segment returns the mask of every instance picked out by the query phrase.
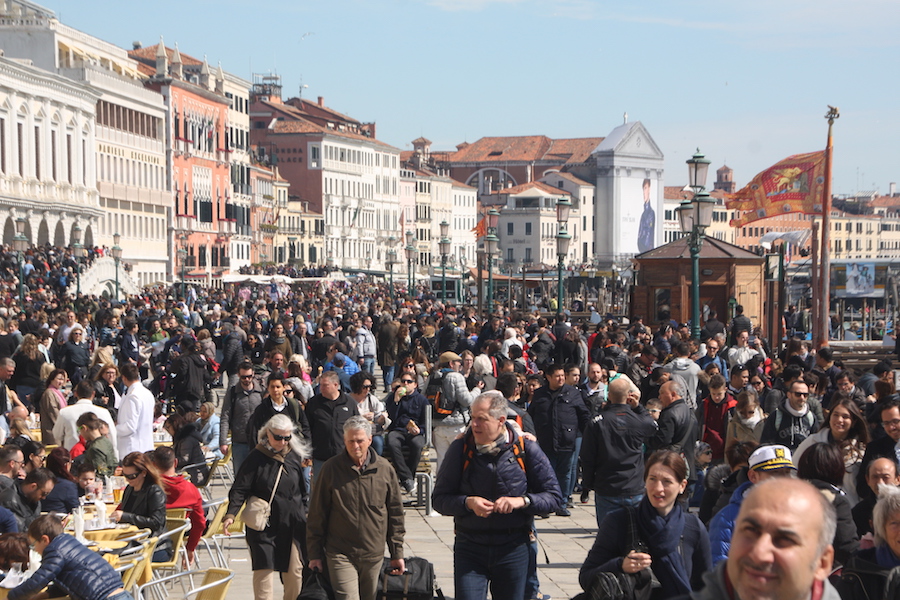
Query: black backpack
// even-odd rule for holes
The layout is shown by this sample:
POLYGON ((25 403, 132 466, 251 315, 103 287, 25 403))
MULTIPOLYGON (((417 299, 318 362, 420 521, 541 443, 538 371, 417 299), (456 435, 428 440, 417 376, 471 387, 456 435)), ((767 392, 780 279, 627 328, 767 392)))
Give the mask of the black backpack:
POLYGON ((441 370, 437 369, 430 374, 426 384, 424 393, 432 409, 433 420, 441 420, 453 413, 456 408, 456 402, 443 393, 444 374, 441 370))

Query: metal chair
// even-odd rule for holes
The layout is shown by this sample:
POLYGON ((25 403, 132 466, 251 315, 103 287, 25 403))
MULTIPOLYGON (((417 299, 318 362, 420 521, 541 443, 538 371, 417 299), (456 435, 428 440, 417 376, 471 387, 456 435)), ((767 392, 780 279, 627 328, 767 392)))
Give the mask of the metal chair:
MULTIPOLYGON (((214 535, 221 532, 223 522, 228 506, 228 502, 227 498, 223 498, 203 505, 207 515, 207 528, 200 540, 209 555, 211 562, 214 567, 226 567, 224 561, 219 559, 222 554, 221 550, 217 546, 214 535), (210 517, 210 511, 212 511, 212 517, 210 517)), ((195 560, 199 567, 199 556, 195 555, 195 560)))
POLYGON ((230 583, 234 576, 234 572, 227 569, 210 568, 201 570, 195 570, 179 573, 155 580, 138 588, 136 600, 146 600, 145 592, 150 591, 156 597, 171 597, 171 593, 160 596, 166 592, 165 586, 176 581, 182 584, 183 591, 185 583, 189 584, 189 589, 180 597, 184 600, 225 600, 230 583), (202 583, 197 587, 193 586, 193 577, 203 574, 202 583))
POLYGON ((180 552, 183 545, 185 534, 190 526, 190 522, 186 519, 166 518, 166 527, 167 531, 159 536, 154 552, 166 539, 172 540, 172 557, 167 561, 150 563, 153 579, 159 579, 160 573, 168 571, 175 572, 180 568, 180 552))

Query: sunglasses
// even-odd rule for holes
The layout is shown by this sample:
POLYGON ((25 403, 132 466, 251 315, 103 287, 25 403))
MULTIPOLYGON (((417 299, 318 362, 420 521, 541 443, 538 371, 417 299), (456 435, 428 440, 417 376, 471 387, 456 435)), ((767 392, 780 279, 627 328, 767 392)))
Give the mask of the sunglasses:
POLYGON ((362 389, 371 389, 372 387, 372 385, 364 385, 363 384, 362 389))
POLYGON ((254 376, 252 375, 248 375, 244 376, 240 376, 240 379, 243 380, 248 380, 253 379, 254 376))
POLYGON ((128 480, 134 480, 138 477, 144 472, 142 471, 137 471, 137 472, 129 474, 123 473, 123 476, 128 480))
POLYGON ((285 442, 290 440, 292 436, 293 435, 289 434, 285 436, 277 435, 273 433, 269 433, 275 441, 285 441, 285 442))
POLYGON ((407 379, 403 379, 402 381, 401 379, 401 383, 405 384, 414 383, 414 380, 407 379))

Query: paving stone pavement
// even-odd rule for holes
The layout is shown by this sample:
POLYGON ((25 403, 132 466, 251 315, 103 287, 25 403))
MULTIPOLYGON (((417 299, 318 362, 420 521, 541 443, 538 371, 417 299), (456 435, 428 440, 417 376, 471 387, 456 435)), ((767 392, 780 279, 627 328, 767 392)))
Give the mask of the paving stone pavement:
MULTIPOLYGON (((535 521, 542 550, 539 546, 538 566, 541 591, 556 600, 571 598, 581 591, 578 581, 578 570, 592 545, 596 529, 593 501, 583 505, 577 502, 571 517, 552 516, 535 521), (545 550, 549 559, 549 565, 544 559, 545 550)), ((453 576, 453 518, 439 515, 426 516, 423 508, 410 506, 405 509, 406 534, 404 551, 406 556, 417 556, 426 558, 434 564, 438 582, 447 598, 454 597, 453 576)), ((229 568, 236 572, 227 596, 227 600, 252 600, 253 590, 249 554, 243 539, 231 541, 226 553, 229 568)), ((214 487, 213 496, 217 498, 227 495, 227 488, 221 484, 214 487)), ((199 566, 209 566, 209 558, 198 549, 199 566)), ((276 598, 280 597, 281 587, 276 583, 276 598)))

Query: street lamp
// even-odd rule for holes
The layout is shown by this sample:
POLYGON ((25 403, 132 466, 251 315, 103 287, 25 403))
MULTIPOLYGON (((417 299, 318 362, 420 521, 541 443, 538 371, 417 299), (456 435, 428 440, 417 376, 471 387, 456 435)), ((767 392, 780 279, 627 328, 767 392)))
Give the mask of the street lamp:
POLYGON ((177 250, 177 254, 179 258, 181 265, 181 297, 186 299, 185 276, 185 272, 187 260, 187 256, 188 252, 186 248, 182 247, 177 250))
POLYGON ((24 252, 29 248, 30 243, 25 233, 27 223, 25 217, 20 217, 15 220, 16 234, 13 239, 13 248, 18 252, 19 266, 19 292, 20 306, 24 306, 25 299, 24 284, 24 252))
POLYGON ((411 230, 407 230, 405 234, 406 240, 406 244, 405 251, 407 260, 408 272, 408 290, 411 296, 412 295, 414 279, 413 276, 413 262, 416 256, 416 249, 413 243, 415 240, 415 233, 411 230))
POLYGON ((116 300, 120 300, 119 268, 122 253, 122 249, 119 245, 120 241, 120 233, 115 233, 113 237, 114 245, 111 250, 111 252, 115 262, 115 276, 116 300))
POLYGON ((80 277, 81 269, 81 260, 83 247, 81 241, 82 228, 77 223, 73 228, 71 237, 72 241, 73 255, 75 259, 76 267, 76 279, 77 283, 76 288, 76 297, 81 295, 80 277))
POLYGON ((692 263, 692 288, 691 315, 692 337, 696 339, 700 338, 700 273, 699 264, 700 252, 706 229, 711 223, 715 202, 705 190, 706 179, 710 162, 702 153, 698 151, 686 162, 689 169, 689 185, 695 191, 691 200, 685 199, 676 210, 678 214, 681 231, 689 236, 688 242, 692 263))
POLYGON ((391 302, 393 303, 395 298, 394 294, 395 294, 393 279, 393 268, 398 263, 396 250, 393 247, 397 241, 394 236, 390 236, 388 240, 389 245, 389 249, 386 254, 386 258, 385 263, 389 270, 389 289, 391 302))
POLYGON ((442 281, 442 293, 441 297, 442 303, 446 304, 446 268, 447 258, 450 251, 451 241, 449 238, 449 223, 444 219, 440 224, 440 234, 439 249, 441 257, 442 281))
POLYGON ((565 197, 560 197, 556 203, 556 215, 558 226, 558 232, 556 238, 558 262, 557 269, 558 274, 557 301, 557 313, 563 312, 565 304, 564 298, 563 275, 564 264, 569 248, 573 236, 567 232, 567 226, 572 206, 572 202, 565 197))
POLYGON ((489 304, 487 306, 488 314, 493 314, 493 266, 494 256, 498 249, 499 245, 499 239, 497 235, 497 229, 500 213, 496 208, 492 208, 488 211, 487 230, 487 234, 485 237, 485 250, 488 266, 488 284, 487 299, 489 304))

